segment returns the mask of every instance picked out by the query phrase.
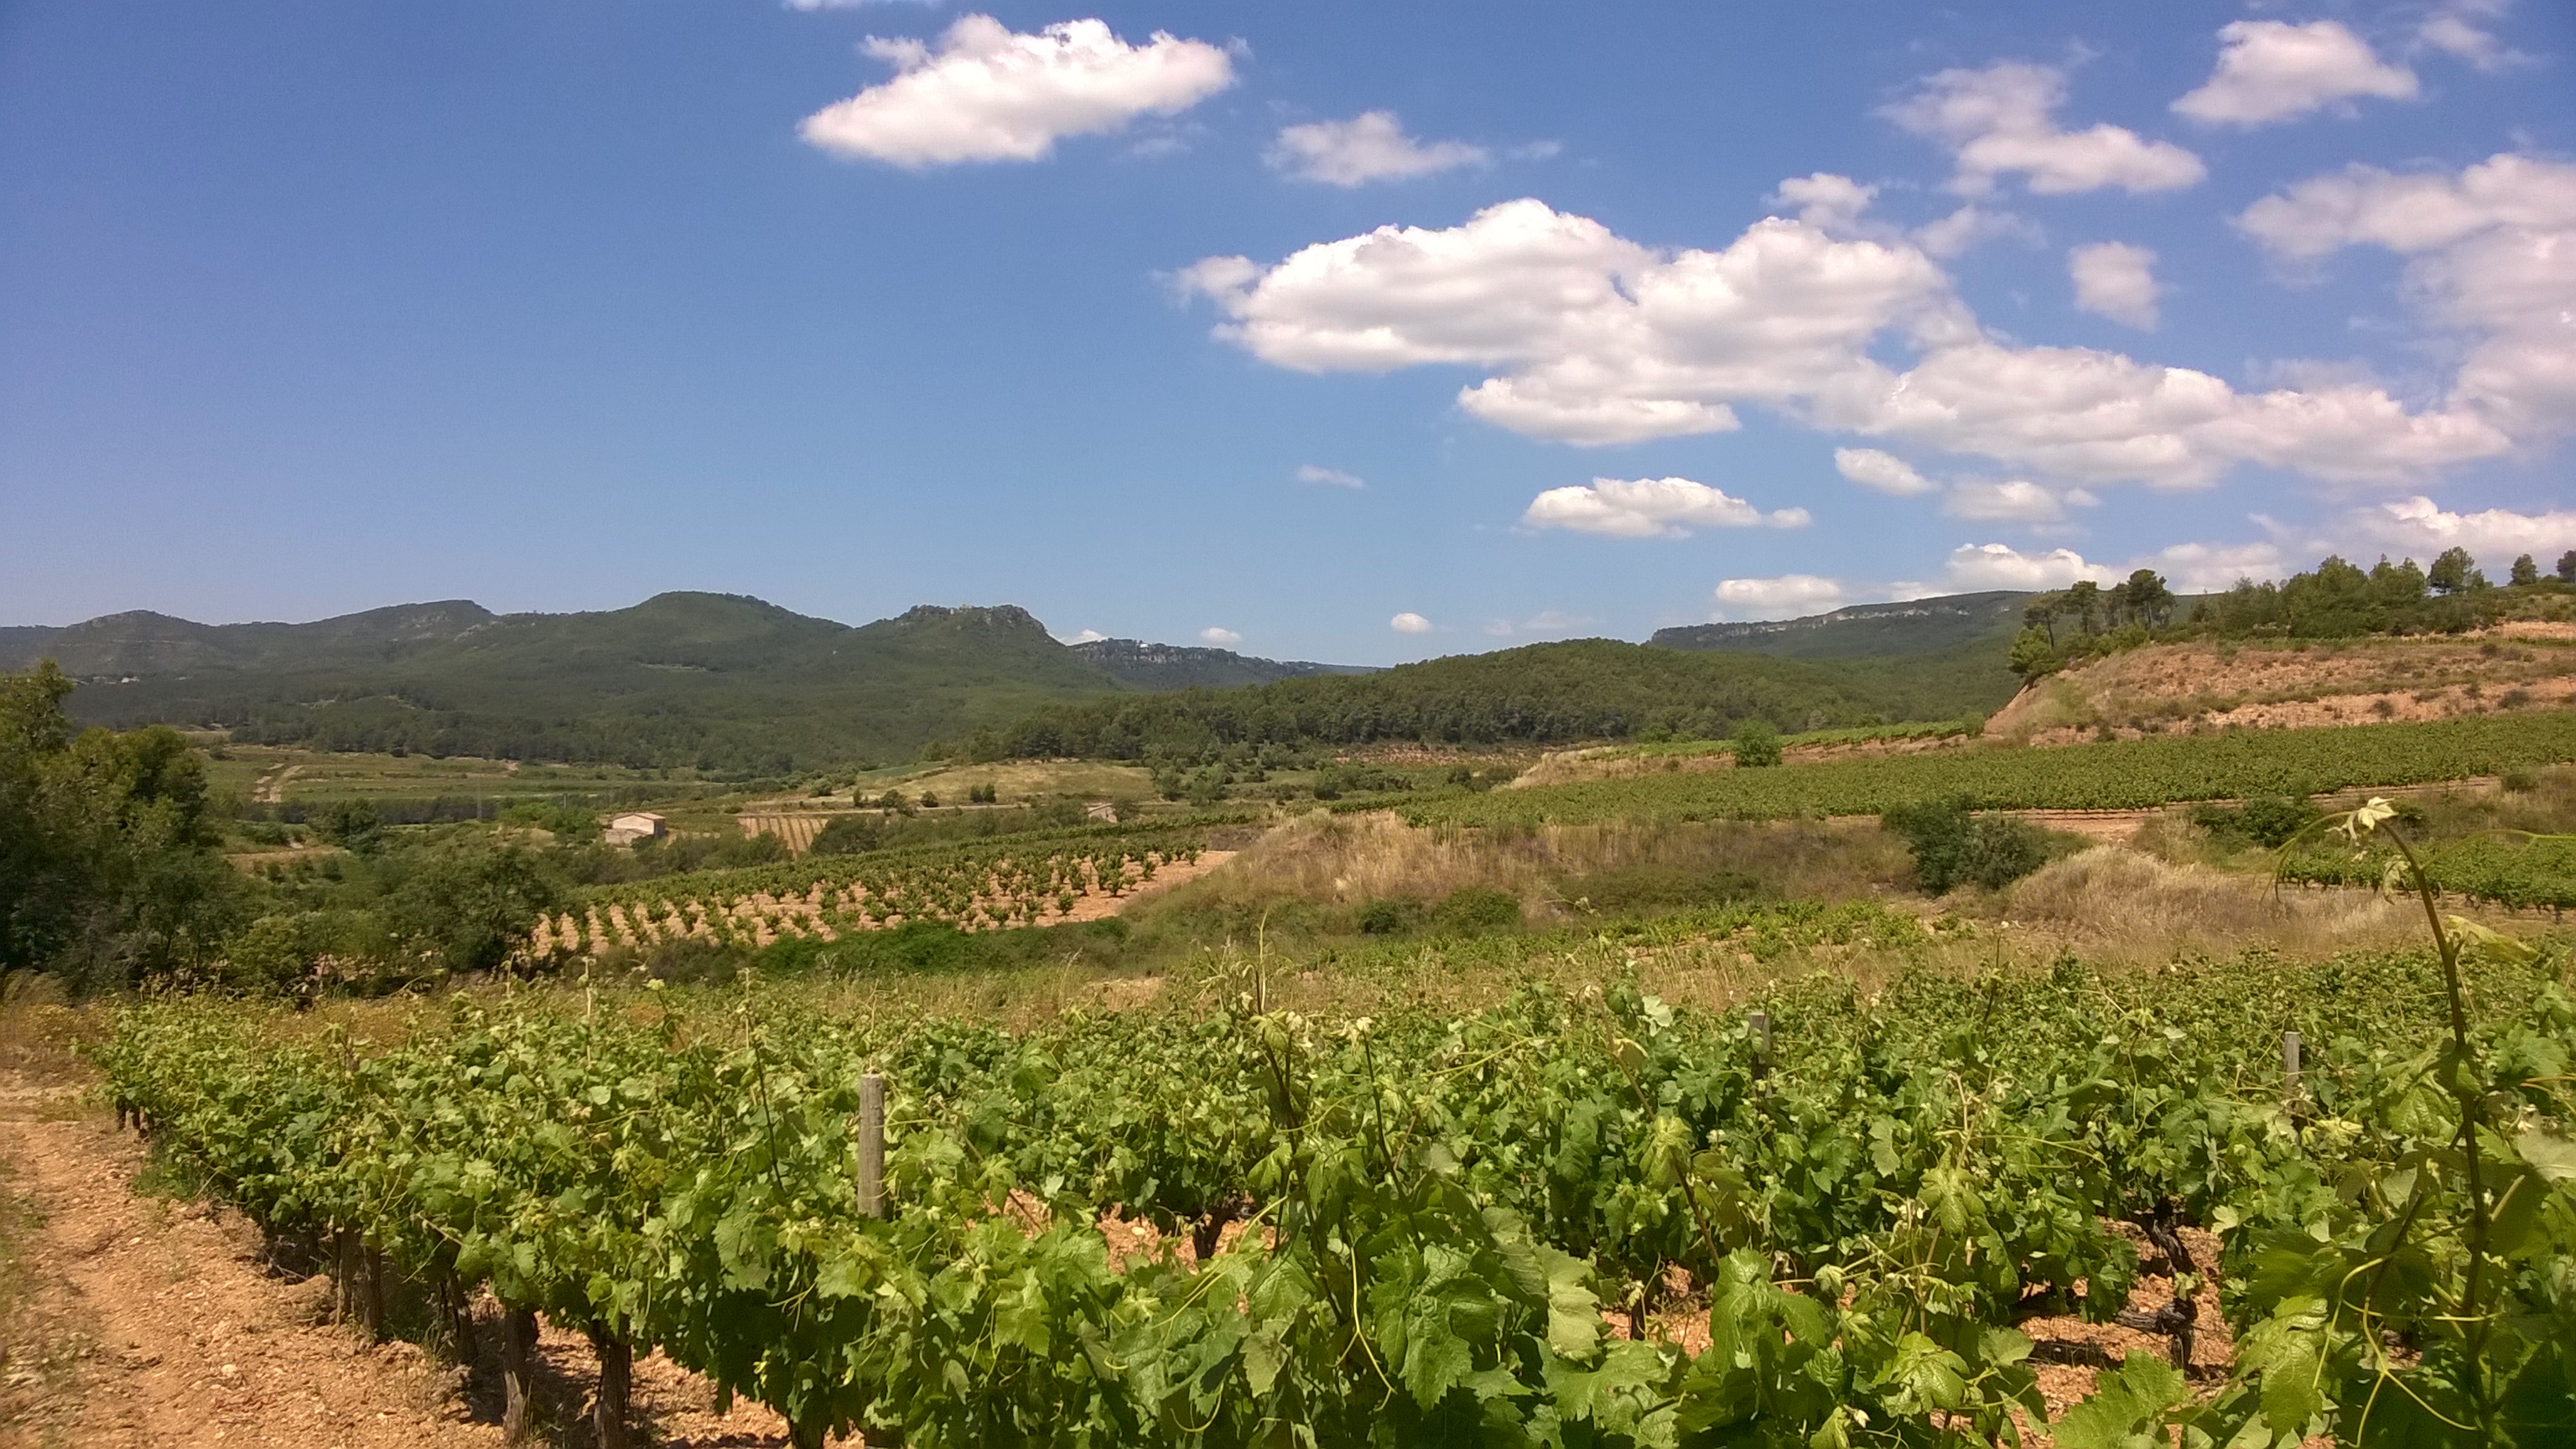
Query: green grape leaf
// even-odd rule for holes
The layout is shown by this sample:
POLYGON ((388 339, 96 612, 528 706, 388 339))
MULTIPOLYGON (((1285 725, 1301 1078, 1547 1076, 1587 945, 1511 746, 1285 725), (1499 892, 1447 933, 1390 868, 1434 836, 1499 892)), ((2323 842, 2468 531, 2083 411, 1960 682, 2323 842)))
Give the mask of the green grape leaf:
POLYGON ((2059 1449, 2166 1449, 2170 1442, 2165 1425, 2174 1409, 2192 1402, 2188 1381, 2179 1369, 2146 1353, 2132 1351, 2118 1370, 2097 1376, 2095 1391, 2073 1407, 2052 1427, 2059 1449))

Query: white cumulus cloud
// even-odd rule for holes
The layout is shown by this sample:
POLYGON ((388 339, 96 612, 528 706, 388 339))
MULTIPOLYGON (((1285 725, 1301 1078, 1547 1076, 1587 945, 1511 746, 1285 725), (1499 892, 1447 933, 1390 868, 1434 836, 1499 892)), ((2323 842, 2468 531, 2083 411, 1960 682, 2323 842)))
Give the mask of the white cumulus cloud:
POLYGON ((2466 548, 2499 583, 2506 567, 2516 555, 2531 553, 2545 570, 2554 566, 2557 555, 2576 546, 2576 508, 2527 513, 2503 509, 2463 512, 2444 510, 2428 497, 2419 496, 2357 511, 2345 522, 2345 531, 2361 542, 2426 562, 2451 546, 2466 548))
POLYGON ((1069 644, 1080 644, 1101 641, 1111 637, 1101 632, 1086 627, 1062 642, 1069 644))
POLYGON ((2452 410, 2518 439, 2548 436, 2576 427, 2576 165, 2505 153, 2455 172, 2391 172, 2364 164, 2312 178, 2255 202, 2236 219, 2237 227, 2285 262, 2314 262, 2343 247, 2374 244, 2409 258, 2405 292, 2427 321, 2462 335, 2469 344, 2448 398, 2452 410))
POLYGON ((2223 46, 2216 69, 2206 83, 2172 102, 2172 111, 2202 122, 2250 127, 2299 117, 2334 104, 2360 98, 2411 100, 2419 95, 2419 82, 2411 70, 2382 62, 2363 39, 2341 23, 2327 19, 2298 24, 2267 20, 2238 20, 2219 31, 2223 46))
POLYGON ((956 20, 933 47, 919 40, 870 38, 863 49, 898 68, 895 78, 816 112, 801 124, 802 137, 821 149, 915 169, 974 161, 1034 161, 1048 156, 1058 138, 1116 130, 1142 114, 1175 114, 1225 89, 1234 80, 1230 54, 1219 46, 1157 32, 1142 46, 1124 43, 1098 18, 1063 22, 1031 34, 1017 34, 989 16, 970 14, 956 20))
POLYGON ((1888 452, 1867 448, 1838 448, 1833 455, 1837 470, 1846 480, 1893 496, 1913 496, 1935 491, 1938 485, 1922 476, 1912 465, 1888 452))
POLYGON ((1299 466, 1295 475, 1298 481, 1309 484, 1356 490, 1366 487, 1365 481, 1358 476, 1342 470, 1311 464, 1299 466))
POLYGON ((1238 632, 1219 626, 1210 626, 1199 631, 1198 637, 1205 644, 1213 646, 1230 648, 1243 642, 1243 636, 1238 632))
POLYGON ((1597 477, 1591 484, 1560 487, 1541 492, 1528 507, 1521 522, 1532 528, 1559 528, 1623 538, 1683 537, 1695 528, 1804 527, 1812 520, 1807 511, 1796 507, 1765 513, 1750 503, 1693 480, 1669 476, 1661 479, 1623 480, 1597 477))
POLYGON ((2118 581, 2112 569, 2088 561, 2071 549, 2060 548, 2041 553, 2023 553, 2001 542, 1961 546, 1952 552, 1945 564, 1940 581, 1944 590, 1961 592, 2058 589, 2088 578, 2105 584, 2118 581))
POLYGON ((2091 502, 2090 496, 2078 492, 2066 498, 2028 480, 1991 481, 1973 480, 1953 484, 1944 503, 1944 511, 1953 517, 1981 521, 2041 523, 2062 520, 2066 502, 2091 502))
POLYGON ((2159 287, 2152 270, 2157 255, 2148 248, 2118 241, 2080 245, 2069 252, 2069 268, 2077 307, 2142 330, 2153 330, 2158 324, 2159 287))
POLYGON ((1715 616, 1722 619, 1757 620, 1797 617, 1830 611, 1847 601, 1846 585, 1835 579, 1809 574, 1788 574, 1764 578, 1733 578, 1720 581, 1714 591, 1715 616))
POLYGON ((1406 136, 1395 113, 1376 109, 1348 120, 1316 122, 1285 127, 1265 157, 1272 167, 1300 179, 1349 188, 1376 181, 1412 178, 1467 165, 1483 165, 1492 159, 1484 148, 1455 141, 1422 142, 1406 136))
POLYGON ((1419 635, 1432 632, 1435 626, 1421 614, 1409 611, 1396 613, 1389 621, 1389 627, 1398 634, 1419 635))
POLYGON ((1934 260, 1904 240, 1837 236, 1799 218, 1766 217, 1719 250, 1646 248, 1593 221, 1525 198, 1493 206, 1452 228, 1392 227, 1308 246, 1270 267, 1239 256, 1208 257, 1181 273, 1182 288, 1211 298, 1225 314, 1217 335, 1276 365, 1306 372, 1378 372, 1434 364, 1485 373, 1456 396, 1467 413, 1510 432, 1579 444, 1615 444, 1737 429, 1737 405, 1762 404, 1809 426, 1939 448, 2076 481, 2139 480, 2166 486, 2201 486, 2248 460, 2343 483, 2401 483, 2454 463, 2506 451, 2512 441, 2478 415, 2412 411, 2375 385, 2239 393, 2219 377, 2094 349, 2020 346, 1987 335, 1934 260), (1910 367, 1881 358, 1910 351, 1910 367))
POLYGON ((1783 181, 1770 199, 1770 204, 1795 208, 1797 220, 1829 232, 1841 232, 1855 228, 1876 194, 1877 188, 1857 183, 1848 177, 1822 172, 1783 181))
POLYGON ((2192 152, 2168 142, 2146 140, 2126 128, 2101 123, 2081 131, 2061 130, 2055 113, 2065 100, 2064 72, 2054 67, 2005 61, 1980 69, 1949 69, 1929 77, 1914 94, 1886 112, 1904 128, 1951 148, 1957 165, 1950 189, 1967 197, 1990 194, 2002 176, 2018 174, 2035 194, 2070 194, 2116 187, 2134 193, 2174 190, 2195 185, 2207 175, 2203 163, 2192 152))

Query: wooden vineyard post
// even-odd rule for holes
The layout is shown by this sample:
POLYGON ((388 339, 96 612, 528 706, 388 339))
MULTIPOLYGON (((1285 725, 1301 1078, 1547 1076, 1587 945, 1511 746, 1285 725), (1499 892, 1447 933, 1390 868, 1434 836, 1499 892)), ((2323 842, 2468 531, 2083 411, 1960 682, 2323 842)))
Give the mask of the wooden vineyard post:
POLYGON ((1769 1074, 1772 1051, 1771 1021, 1767 1011, 1755 1010, 1750 1012, 1748 1020, 1754 1039, 1751 1075, 1756 1085, 1765 1082, 1769 1074))
POLYGON ((865 1216, 882 1219, 887 1215, 884 1188, 884 1078, 880 1073, 870 1072, 861 1077, 859 1114, 855 1130, 857 1157, 857 1195, 859 1211, 865 1216))
POLYGON ((2298 1031, 2287 1031, 2282 1038, 2283 1088, 2284 1109, 2294 1114, 2298 1111, 2302 1098, 2302 1039, 2298 1031))

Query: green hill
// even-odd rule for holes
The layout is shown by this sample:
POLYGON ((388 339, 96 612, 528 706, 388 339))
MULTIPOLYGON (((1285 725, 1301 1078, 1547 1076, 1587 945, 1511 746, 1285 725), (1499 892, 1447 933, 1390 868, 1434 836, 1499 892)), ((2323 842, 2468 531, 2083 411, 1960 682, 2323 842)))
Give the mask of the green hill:
POLYGON ((1945 719, 1989 713, 2010 700, 2022 684, 2009 668, 2010 647, 2031 592, 1995 591, 1843 608, 1826 614, 1782 621, 1711 624, 1662 629, 1652 636, 1652 644, 1679 650, 1752 654, 1810 661, 1839 686, 1873 702, 1875 711, 1891 719, 1945 719))
POLYGON ((629 609, 588 613, 495 615, 467 601, 402 606, 306 624, 203 625, 149 613, 117 614, 56 630, 14 630, 0 667, 20 668, 49 656, 84 683, 71 702, 82 719, 124 727, 149 722, 225 725, 246 742, 452 755, 581 760, 770 774, 917 751, 924 742, 1016 716, 1048 702, 1113 692, 1123 686, 1053 638, 1022 608, 923 608, 856 628, 738 596, 666 592, 629 609))
POLYGON ((1661 629, 1649 641, 1658 646, 1686 650, 1754 652, 1794 658, 1822 659, 1929 655, 2000 639, 2006 646, 2021 625, 2023 608, 2035 594, 2019 591, 1996 591, 1845 607, 1825 614, 1788 620, 1707 624, 1661 629))

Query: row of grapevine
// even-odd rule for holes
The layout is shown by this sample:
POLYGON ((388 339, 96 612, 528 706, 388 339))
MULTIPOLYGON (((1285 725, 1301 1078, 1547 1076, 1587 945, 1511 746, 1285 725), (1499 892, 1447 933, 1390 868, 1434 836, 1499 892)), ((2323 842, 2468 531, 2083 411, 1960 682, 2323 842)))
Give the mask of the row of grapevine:
MULTIPOLYGON (((846 1023, 759 993, 581 1011, 541 995, 451 1005, 373 1054, 246 1010, 177 1001, 127 1009, 98 1055, 119 1104, 272 1233, 361 1240, 415 1282, 490 1289, 510 1316, 536 1312, 589 1329, 608 1374, 648 1347, 779 1410, 805 1446, 851 1430, 906 1445, 1994 1444, 2044 1413, 2021 1324, 2045 1314, 2117 1315, 2143 1265, 2118 1221, 2138 1223, 2179 1280, 2222 1268, 2243 1351, 2234 1381, 2200 1400, 2172 1368, 2135 1357, 2055 1431, 2062 1446, 2159 1443, 2182 1420, 2200 1442, 2288 1446, 2316 1433, 2397 1443, 2549 1443, 2576 1426, 2576 1141, 2576 1011, 2551 970, 2499 957, 2470 998, 2491 1004, 2438 1074, 2420 1044, 2442 1029, 2443 975, 2420 957, 2102 977, 2069 965, 2042 976, 1903 980, 1877 1001, 1816 981, 1773 998, 1771 1056, 1742 1018, 1685 1011, 1625 988, 1572 996, 1537 988, 1484 1013, 1405 1007, 1341 1022, 1243 1006, 1210 1018, 1075 1015, 1021 1036, 949 1020, 846 1023), (871 1069, 891 1080, 890 1218, 860 1212, 848 1160, 856 1081, 871 1069), (2469 1240, 2437 1193, 2463 1136, 2456 1091, 2497 1106, 2469 1130, 2495 1203, 2469 1240), (1108 1213, 1172 1228, 1196 1253, 1113 1254, 1102 1224, 1108 1213), (1648 1330, 1682 1284, 1711 1341, 1697 1355, 1648 1330), (2193 1221, 2221 1231, 2225 1264, 2194 1263, 2171 1229, 2193 1221), (2295 1027, 2315 1045, 2295 1089, 2278 1074, 2277 1032, 2295 1027), (2363 1260, 2401 1238, 2407 1271, 2384 1284, 2363 1260)), ((2187 1346, 2188 1314, 2157 1324, 2187 1346)))
POLYGON ((666 877, 588 891, 576 910, 541 921, 531 945, 539 955, 640 947, 683 938, 763 946, 788 935, 833 940, 842 934, 931 920, 971 931, 1070 919, 1085 900, 1115 899, 1156 883, 1168 868, 1196 866, 1204 854, 1197 837, 1160 833, 1149 836, 1029 841, 894 852, 666 877))
MULTIPOLYGON (((2564 840, 2521 841, 2506 835, 2469 838, 2426 849, 2423 864, 2434 886, 2442 892, 2516 909, 2546 908, 2561 913, 2576 906, 2576 842, 2564 840)), ((2381 885, 2391 859, 2319 843, 2294 852, 2281 861, 2276 870, 2281 879, 2300 884, 2381 885)))
POLYGON ((1980 809, 2142 809, 2173 802, 2309 793, 2454 780, 2576 760, 2576 711, 2553 710, 2430 722, 2162 737, 2046 748, 1987 744, 1919 754, 1853 758, 1767 769, 1653 774, 1450 797, 1403 807, 1414 824, 1496 825, 1868 814, 1928 799, 1963 797, 1980 809))

